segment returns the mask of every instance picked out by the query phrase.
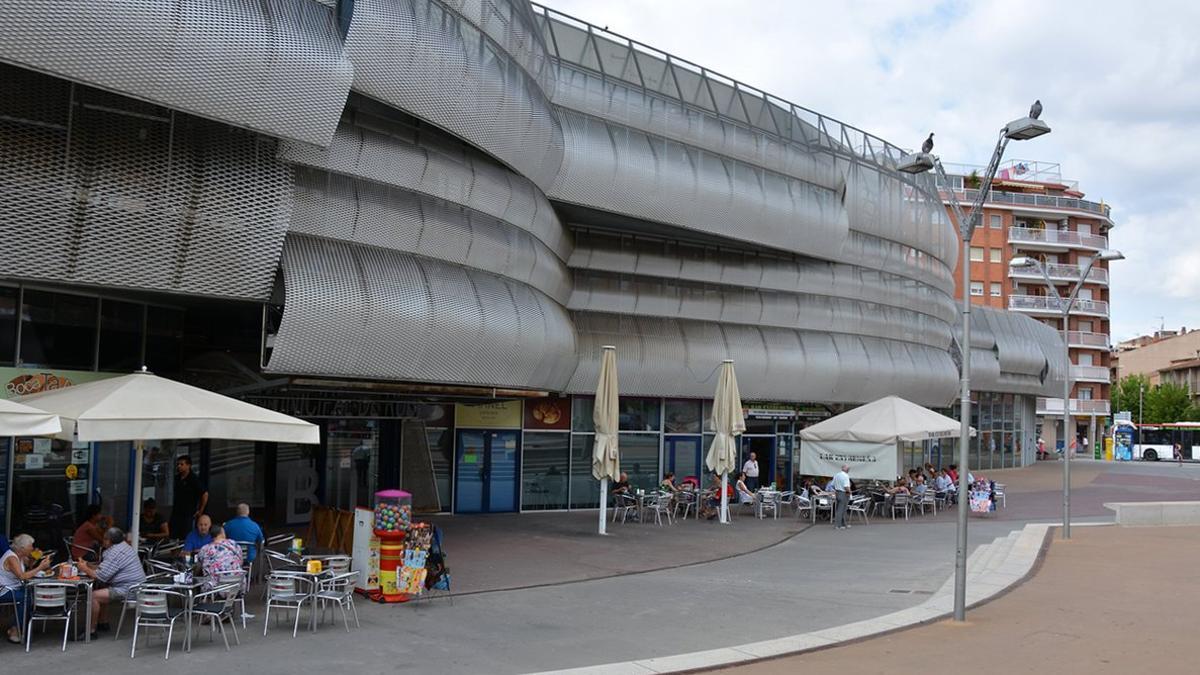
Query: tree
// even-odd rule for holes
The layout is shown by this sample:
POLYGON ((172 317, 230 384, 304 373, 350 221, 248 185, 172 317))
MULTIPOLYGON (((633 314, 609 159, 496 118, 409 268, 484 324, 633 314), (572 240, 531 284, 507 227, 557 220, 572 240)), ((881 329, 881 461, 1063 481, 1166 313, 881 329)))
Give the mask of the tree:
MULTIPOLYGON (((1113 386, 1111 396, 1113 412, 1130 411, 1135 422, 1140 422, 1139 415, 1139 388, 1144 388, 1147 398, 1150 394, 1151 388, 1147 377, 1140 374, 1126 376, 1113 386)), ((1148 413, 1145 421, 1150 421, 1148 413)))
POLYGON ((1194 412, 1190 394, 1186 387, 1172 383, 1163 383, 1146 392, 1145 403, 1145 418, 1148 423, 1167 423, 1187 420, 1190 413, 1194 412))

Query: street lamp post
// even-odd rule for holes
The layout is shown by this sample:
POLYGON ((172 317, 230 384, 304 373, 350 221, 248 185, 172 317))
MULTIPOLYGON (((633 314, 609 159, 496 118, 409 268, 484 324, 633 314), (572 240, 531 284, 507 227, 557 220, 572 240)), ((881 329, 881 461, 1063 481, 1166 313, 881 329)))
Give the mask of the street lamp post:
POLYGON ((1062 535, 1063 539, 1070 539, 1070 456, 1068 440, 1070 424, 1070 394, 1071 390, 1069 332, 1069 313, 1077 298, 1078 293, 1095 263, 1099 261, 1111 261, 1123 259, 1123 254, 1114 250, 1105 250, 1090 259, 1076 281, 1065 302, 1050 278, 1048 270, 1037 259, 1023 256, 1014 258, 1009 263, 1013 269, 1034 268, 1042 275, 1061 312, 1065 363, 1063 399, 1063 485, 1062 490, 1063 518, 1062 535))
MULTIPOLYGON (((1036 117, 1041 114, 1041 106, 1038 102, 1030 111, 1030 116, 1014 120, 1000 130, 996 146, 981 181, 977 195, 968 214, 964 216, 953 190, 949 188, 949 201, 958 226, 962 247, 961 258, 962 322, 960 350, 960 449, 955 571, 954 615, 956 621, 965 621, 968 505, 969 480, 970 402, 970 360, 971 356, 970 327, 970 242, 1005 149, 1010 140, 1028 140, 1051 132, 1050 127, 1036 117)), ((938 158, 929 153, 933 142, 929 139, 927 148, 903 158, 897 168, 904 173, 917 174, 933 170, 948 185, 944 170, 938 158)))

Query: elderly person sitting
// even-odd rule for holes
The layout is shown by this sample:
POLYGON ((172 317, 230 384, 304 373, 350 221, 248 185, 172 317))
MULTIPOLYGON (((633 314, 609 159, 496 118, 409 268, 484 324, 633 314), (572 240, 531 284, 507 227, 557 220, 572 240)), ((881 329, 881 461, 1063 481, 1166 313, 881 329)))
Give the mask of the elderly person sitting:
POLYGON ((36 566, 27 568, 27 563, 34 548, 34 538, 27 534, 20 534, 14 538, 9 548, 0 558, 0 603, 13 603, 16 611, 16 624, 10 627, 7 634, 8 641, 20 644, 20 631, 25 619, 25 594, 23 583, 49 567, 50 557, 43 557, 36 566))
POLYGON ((129 597, 133 587, 145 582, 146 576, 136 550, 126 542, 126 535, 120 528, 112 527, 105 531, 103 559, 97 568, 80 558, 78 564, 81 573, 98 581, 107 584, 106 588, 95 590, 92 595, 91 620, 90 632, 96 632, 102 609, 114 600, 119 602, 129 597))
POLYGON ((205 577, 205 586, 211 588, 217 585, 218 574, 242 570, 242 548, 235 542, 227 538, 223 527, 219 525, 214 525, 209 529, 213 540, 201 548, 198 554, 197 558, 205 577))
POLYGON ((264 540, 265 536, 260 526, 250 518, 250 506, 244 502, 237 504, 237 516, 226 521, 223 525, 226 537, 236 542, 245 542, 252 545, 247 547, 247 560, 252 561, 256 558, 256 545, 264 540))
POLYGON ((196 521, 195 528, 187 534, 181 552, 182 554, 198 552, 204 546, 210 543, 212 539, 210 532, 212 525, 212 519, 207 515, 201 515, 196 521))

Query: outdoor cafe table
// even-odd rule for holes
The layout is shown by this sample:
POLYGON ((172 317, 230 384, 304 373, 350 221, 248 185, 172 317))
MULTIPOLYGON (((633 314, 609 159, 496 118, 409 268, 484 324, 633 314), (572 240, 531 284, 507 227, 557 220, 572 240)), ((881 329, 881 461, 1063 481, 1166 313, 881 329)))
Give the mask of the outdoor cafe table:
POLYGON ((185 600, 184 613, 183 617, 185 621, 185 634, 184 645, 185 651, 191 652, 192 638, 192 622, 195 596, 204 588, 204 577, 194 577, 192 582, 184 582, 172 581, 168 583, 145 583, 140 588, 157 588, 177 592, 184 596, 185 600))
POLYGON ((92 600, 93 592, 93 581, 90 577, 82 576, 74 579, 65 579, 54 576, 36 577, 26 582, 25 586, 27 611, 31 610, 32 606, 29 599, 37 585, 50 583, 74 585, 76 596, 76 603, 81 590, 85 596, 85 643, 90 643, 91 639, 92 600))

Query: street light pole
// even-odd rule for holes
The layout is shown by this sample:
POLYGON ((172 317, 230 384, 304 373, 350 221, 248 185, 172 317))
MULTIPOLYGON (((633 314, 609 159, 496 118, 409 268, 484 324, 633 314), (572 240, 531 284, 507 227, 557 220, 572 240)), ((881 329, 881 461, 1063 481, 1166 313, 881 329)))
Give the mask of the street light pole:
POLYGON ((1076 281, 1066 301, 1064 301, 1050 277, 1047 268, 1036 259, 1028 257, 1020 257, 1010 260, 1010 266, 1014 268, 1031 267, 1039 271, 1061 311, 1065 365, 1063 397, 1063 480, 1062 493, 1063 515, 1062 536, 1063 540, 1070 539, 1070 468, 1071 460, 1068 440, 1070 419, 1071 366, 1069 340, 1069 314, 1087 277, 1098 260, 1110 261, 1124 259, 1123 255, 1118 251, 1106 250, 1091 258, 1076 281))

